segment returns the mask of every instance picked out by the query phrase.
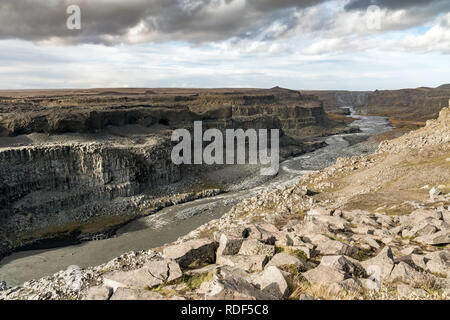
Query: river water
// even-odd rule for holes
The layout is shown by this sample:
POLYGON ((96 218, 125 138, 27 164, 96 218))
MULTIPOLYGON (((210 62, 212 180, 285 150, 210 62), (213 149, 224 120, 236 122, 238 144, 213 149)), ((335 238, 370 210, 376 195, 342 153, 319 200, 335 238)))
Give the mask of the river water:
POLYGON ((352 117, 358 119, 350 125, 361 129, 360 133, 334 135, 326 139, 327 146, 307 154, 281 162, 279 174, 271 180, 255 187, 246 190, 228 193, 217 196, 168 207, 153 215, 135 220, 118 230, 115 237, 109 239, 86 242, 76 245, 50 249, 17 252, 3 259, 0 263, 0 280, 6 281, 8 286, 19 285, 26 281, 43 277, 55 273, 72 265, 83 267, 94 266, 104 263, 128 251, 147 250, 171 242, 213 219, 219 218, 233 207, 232 206, 246 198, 271 189, 282 188, 293 184, 306 172, 320 170, 334 164, 338 157, 344 157, 364 154, 373 152, 376 148, 376 143, 366 141, 371 136, 391 130, 390 126, 386 118, 382 117, 362 116, 355 115, 352 107, 352 117))

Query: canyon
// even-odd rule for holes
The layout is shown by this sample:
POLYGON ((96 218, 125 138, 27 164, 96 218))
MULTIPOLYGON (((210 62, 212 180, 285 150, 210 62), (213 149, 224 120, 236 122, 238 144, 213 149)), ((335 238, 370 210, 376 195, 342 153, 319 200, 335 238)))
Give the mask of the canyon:
POLYGON ((316 138, 354 130, 328 118, 319 99, 314 96, 276 87, 269 90, 245 89, 241 90, 125 89, 108 91, 100 90, 21 92, 2 92, 0 100, 0 223, 0 256, 19 248, 47 247, 59 243, 77 242, 86 239, 109 237, 117 228, 138 217, 148 215, 173 204, 224 192, 234 181, 253 173, 252 169, 246 168, 224 179, 206 179, 198 173, 217 170, 206 166, 193 167, 173 165, 170 151, 175 144, 169 139, 173 130, 183 128, 192 131, 194 121, 202 121, 203 129, 216 128, 224 132, 228 129, 280 129, 281 156, 297 155, 324 146, 324 141, 316 138))
MULTIPOLYGON (((409 213, 417 208, 447 213, 447 177, 426 175, 447 162, 439 160, 448 151, 448 109, 442 111, 439 121, 427 123, 426 129, 401 138, 401 141, 378 145, 376 139, 391 130, 384 116, 356 114, 352 105, 340 105, 343 102, 359 104, 358 111, 367 104, 367 94, 352 93, 339 98, 341 91, 332 95, 341 102, 332 105, 319 98, 279 88, 242 92, 220 88, 216 106, 210 92, 183 93, 183 100, 178 89, 154 100, 156 113, 148 111, 154 107, 130 105, 110 119, 109 110, 93 122, 87 106, 61 107, 67 111, 44 117, 48 125, 34 127, 51 99, 42 93, 36 101, 36 92, 29 97, 10 93, 9 99, 34 104, 22 123, 11 111, 12 105, 2 110, 3 138, 0 139, 2 185, 2 237, 4 255, 20 249, 0 267, 0 276, 10 285, 24 285, 7 289, 2 297, 7 299, 51 299, 96 298, 101 291, 107 299, 142 298, 143 299, 185 298, 214 298, 210 294, 236 280, 242 286, 228 298, 242 297, 256 299, 345 297, 349 284, 354 292, 368 289, 361 285, 361 274, 342 274, 325 263, 329 254, 342 254, 339 263, 347 263, 345 258, 363 261, 383 255, 378 248, 389 245, 388 257, 397 256, 406 242, 388 229, 406 221, 388 216, 409 213), (217 126, 223 130, 239 125, 247 128, 265 128, 264 125, 282 131, 280 175, 269 180, 254 177, 259 167, 175 166, 169 160, 171 133, 178 125, 193 131, 192 121, 203 120, 207 129, 217 126), (142 267, 153 268, 162 263, 172 263, 165 249, 174 245, 191 248, 183 254, 192 254, 202 261, 200 265, 216 263, 191 273, 192 267, 174 257, 184 275, 143 288, 127 282, 128 274, 112 275, 119 270, 139 275, 142 267), (414 188, 402 191, 410 185, 412 180, 396 182, 396 165, 376 164, 388 154, 411 154, 405 148, 417 149, 419 144, 429 150, 420 154, 421 163, 428 165, 419 176, 416 170, 414 188), (280 269, 289 286, 298 286, 280 293, 261 291, 261 281, 278 274, 276 259, 299 259, 302 270, 280 269), (269 255, 258 263, 260 257, 252 255, 262 247, 274 245, 271 241, 253 237, 253 231, 261 235, 271 233, 275 241, 276 255, 269 255), (161 110, 161 100, 172 102, 192 117, 173 118, 161 110), (385 167, 382 180, 403 190, 384 192, 382 181, 373 178, 372 165, 385 167), (373 225, 376 236, 364 236, 363 225, 369 220, 357 220, 366 215, 381 225, 373 225), (186 293, 183 281, 200 276, 203 284, 186 293), (425 202, 417 184, 437 185, 430 190, 431 201, 425 202), (233 231, 240 224, 252 232, 241 240, 233 231), (77 122, 61 131, 61 124, 78 111, 77 122), (254 271, 267 270, 251 277, 241 271, 258 266, 254 271), (334 277, 333 283, 323 283, 325 269, 334 277), (292 228, 304 235, 292 243, 292 228), (81 246, 66 247, 80 241, 98 239, 81 246), (232 249, 236 241, 251 251, 232 249), (128 109, 138 109, 136 118, 128 117, 128 109), (332 284, 334 293, 317 288, 332 284), (121 288, 110 288, 111 281, 121 282, 121 288), (60 282, 80 282, 75 286, 61 286, 60 282), (219 243, 230 251, 226 254, 216 248, 219 243), (180 107, 179 99, 186 103, 186 96, 192 96, 185 107, 180 107), (128 250, 133 250, 105 264, 102 264, 128 250), (70 265, 81 265, 50 275, 70 265), (39 257, 39 267, 31 269, 39 257), (222 236, 233 240, 227 245, 222 236), (309 215, 322 217, 309 221, 309 215)), ((432 222, 435 227, 413 236, 423 236, 422 245, 415 247, 415 241, 408 243, 416 254, 423 251, 428 261, 435 259, 434 242, 446 241, 447 216, 432 222)), ((94 98, 101 102, 94 108, 102 115, 118 97, 118 91, 100 92, 101 96, 81 98, 90 100, 94 98)), ((148 99, 156 93, 132 89, 126 93, 130 100, 148 99)), ((440 296, 448 289, 445 281, 433 278, 433 291, 440 296)), ((78 99, 64 97, 74 93, 66 92, 57 98, 75 104, 78 99)), ((425 293, 413 287, 401 287, 402 291, 425 293)), ((446 267, 429 269, 439 276, 446 267)), ((380 298, 364 292, 361 297, 380 298)), ((349 264, 360 268, 356 260, 349 264)), ((276 285, 286 286, 280 279, 276 285)))

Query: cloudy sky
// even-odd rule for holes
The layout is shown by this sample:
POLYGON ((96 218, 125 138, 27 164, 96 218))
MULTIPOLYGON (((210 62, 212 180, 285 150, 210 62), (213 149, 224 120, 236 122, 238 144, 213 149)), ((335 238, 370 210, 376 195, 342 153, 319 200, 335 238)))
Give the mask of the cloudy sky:
POLYGON ((438 85, 450 82, 450 0, 127 0, 0 0, 0 89, 123 87, 271 87, 278 85, 294 89, 341 89, 364 90, 387 89, 438 85), (66 19, 73 17, 66 9, 72 5, 78 5, 81 11, 81 30, 69 30, 66 19))

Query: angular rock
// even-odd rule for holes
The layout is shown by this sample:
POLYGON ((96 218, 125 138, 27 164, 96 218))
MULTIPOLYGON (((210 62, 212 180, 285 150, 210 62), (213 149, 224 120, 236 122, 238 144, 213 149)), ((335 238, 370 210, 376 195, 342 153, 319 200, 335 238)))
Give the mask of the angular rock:
POLYGON ((254 255, 250 256, 246 255, 230 255, 226 256, 220 256, 217 262, 218 265, 228 266, 236 268, 247 271, 247 272, 262 271, 269 260, 268 255, 254 255))
POLYGON ((388 279, 393 282, 394 281, 400 281, 408 284, 413 285, 425 282, 428 278, 422 273, 416 270, 407 264, 403 262, 400 262, 395 266, 390 275, 388 279))
POLYGON ((381 275, 382 279, 384 279, 388 278, 392 271, 394 267, 394 259, 392 251, 390 247, 385 247, 378 255, 368 260, 362 262, 361 265, 365 268, 367 273, 370 274, 369 270, 367 269, 371 269, 371 266, 374 266, 380 268, 381 275))
POLYGON ((427 266, 424 268, 430 272, 435 273, 442 275, 446 275, 448 278, 450 275, 450 251, 446 250, 448 251, 439 251, 435 252, 425 255, 424 259, 427 266))
POLYGON ((355 248, 339 241, 331 240, 329 240, 323 243, 322 243, 317 246, 316 251, 320 252, 320 254, 325 255, 344 255, 351 256, 356 250, 355 248))
POLYGON ((416 254, 420 253, 420 251, 418 247, 406 247, 401 250, 401 254, 405 255, 406 256, 413 255, 411 254, 416 254))
POLYGON ((168 246, 163 249, 163 254, 166 258, 175 260, 179 264, 181 268, 186 268, 190 265, 195 262, 204 263, 214 263, 216 258, 216 251, 218 247, 218 242, 207 239, 199 239, 197 240, 191 240, 180 244, 168 246))
POLYGON ((443 230, 436 233, 429 235, 418 237, 414 239, 416 241, 423 244, 432 245, 445 245, 450 243, 450 230, 443 230))
POLYGON ((307 267, 306 262, 301 259, 298 258, 286 253, 278 253, 268 262, 265 268, 267 268, 273 266, 280 267, 285 266, 289 266, 294 265, 299 268, 299 270, 305 271, 307 267))
POLYGON ((178 264, 171 260, 155 259, 145 264, 142 268, 130 271, 116 271, 103 276, 104 284, 107 286, 111 287, 116 291, 118 287, 137 288, 151 288, 159 285, 163 283, 173 281, 182 277, 182 273, 178 264))
POLYGON ((370 247, 377 250, 381 247, 380 246, 377 241, 372 238, 368 237, 364 238, 364 241, 368 244, 369 244, 370 247))
POLYGON ((288 295, 289 291, 288 285, 281 271, 275 266, 268 266, 263 272, 251 279, 252 284, 265 293, 278 299, 283 299, 288 295))
POLYGON ((345 280, 346 276, 344 272, 337 269, 333 267, 323 266, 319 265, 319 266, 306 272, 302 274, 307 280, 309 283, 323 285, 327 286, 332 284, 338 282, 345 280))
POLYGON ((310 259, 315 256, 315 252, 316 253, 311 244, 306 244, 303 246, 293 246, 289 248, 294 251, 296 251, 297 250, 301 252, 305 255, 307 259, 310 259))
POLYGON ((414 298, 419 297, 417 298, 422 298, 427 296, 427 292, 425 290, 418 288, 414 288, 408 285, 403 284, 399 284, 397 287, 397 291, 399 298, 403 299, 414 298))
POLYGON ((331 216, 332 210, 330 209, 325 208, 321 207, 317 207, 308 211, 307 214, 309 216, 322 216, 320 215, 327 216, 331 216))
POLYGON ((232 268, 226 267, 219 269, 214 281, 202 283, 199 292, 204 294, 206 300, 274 300, 274 297, 258 289, 246 280, 237 274, 232 268))
POLYGON ((366 277, 367 275, 366 271, 362 265, 357 261, 351 258, 342 255, 340 256, 326 256, 322 257, 321 261, 320 266, 324 266, 333 268, 345 273, 346 275, 356 277, 366 277))
POLYGON ((265 255, 272 258, 275 253, 275 246, 265 244, 255 239, 247 239, 243 241, 243 242, 238 253, 238 254, 243 255, 265 255))
MULTIPOLYGON (((260 225, 255 224, 253 225, 247 225, 243 232, 244 238, 260 240, 262 242, 269 245, 274 245, 276 240, 274 233, 269 231, 265 229, 260 225)), ((262 225, 267 227, 267 225, 266 224, 262 225)), ((277 231, 278 233, 278 228, 277 231)))
POLYGON ((217 251, 217 256, 238 254, 239 251, 244 240, 243 238, 233 238, 224 234, 222 234, 220 238, 219 245, 217 251))
POLYGON ((113 289, 109 287, 103 286, 97 286, 89 288, 84 299, 85 300, 107 300, 111 297, 113 293, 113 289))

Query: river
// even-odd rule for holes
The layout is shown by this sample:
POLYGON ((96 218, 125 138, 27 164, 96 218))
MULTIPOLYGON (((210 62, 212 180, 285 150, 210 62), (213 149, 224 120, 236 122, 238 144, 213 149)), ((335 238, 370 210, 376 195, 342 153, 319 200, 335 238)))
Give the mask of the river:
POLYGON ((85 242, 77 245, 48 249, 17 252, 3 259, 0 263, 0 280, 6 281, 8 286, 19 285, 26 281, 50 275, 73 265, 84 267, 99 265, 108 261, 128 251, 147 250, 171 242, 213 219, 219 218, 228 211, 237 203, 248 197, 251 197, 266 190, 288 186, 296 182, 306 172, 320 170, 334 164, 337 158, 358 155, 375 151, 377 143, 366 141, 371 136, 391 130, 390 126, 386 118, 382 117, 364 116, 355 115, 355 110, 350 107, 352 117, 358 119, 350 125, 361 129, 360 133, 334 135, 326 139, 327 146, 310 153, 297 157, 289 159, 281 163, 279 174, 271 180, 255 187, 246 190, 222 194, 217 196, 168 207, 153 215, 135 220, 118 230, 115 237, 103 240, 85 242))

